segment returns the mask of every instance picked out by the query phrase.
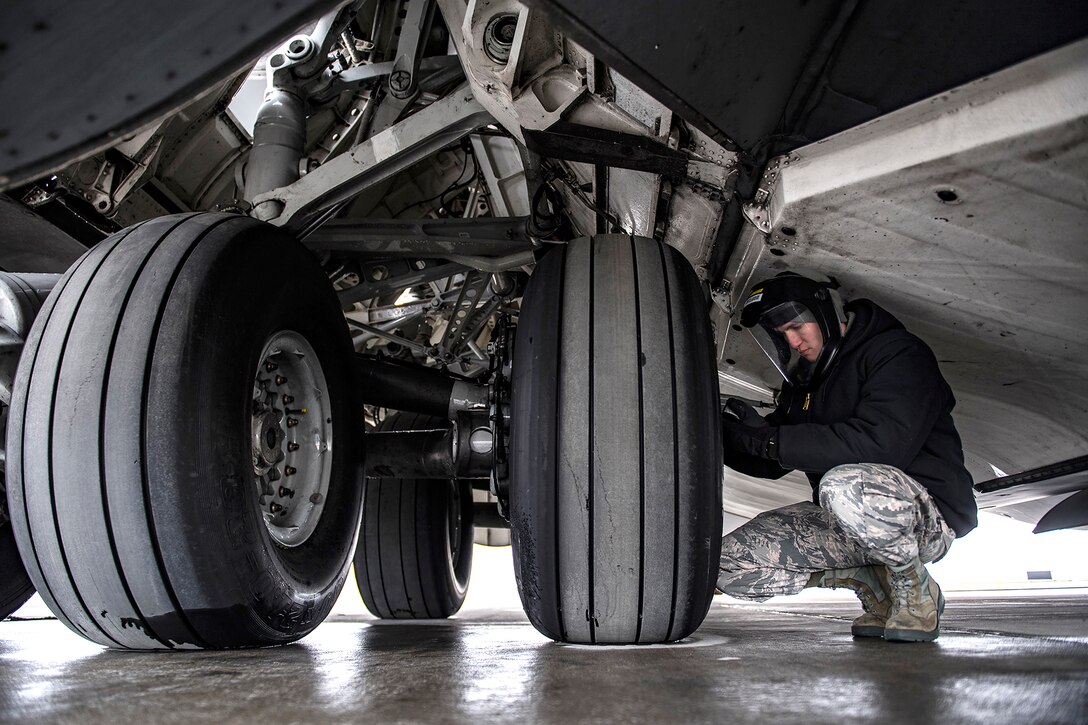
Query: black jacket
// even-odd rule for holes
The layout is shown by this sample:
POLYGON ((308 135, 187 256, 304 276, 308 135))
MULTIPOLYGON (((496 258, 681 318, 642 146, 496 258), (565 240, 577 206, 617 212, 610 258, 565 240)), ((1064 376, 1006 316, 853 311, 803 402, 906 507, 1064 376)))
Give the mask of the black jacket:
POLYGON ((730 466, 748 474, 777 479, 793 468, 807 473, 817 501, 819 481, 825 472, 838 465, 863 462, 886 464, 899 468, 923 485, 934 498, 946 522, 961 537, 977 525, 977 510, 970 475, 964 466, 962 445, 951 416, 955 401, 951 390, 941 374, 934 355, 925 343, 907 331, 895 317, 871 301, 859 300, 846 304, 846 311, 855 314, 834 364, 811 394, 785 385, 776 408, 765 420, 778 427, 778 463, 744 456, 729 460, 730 466))

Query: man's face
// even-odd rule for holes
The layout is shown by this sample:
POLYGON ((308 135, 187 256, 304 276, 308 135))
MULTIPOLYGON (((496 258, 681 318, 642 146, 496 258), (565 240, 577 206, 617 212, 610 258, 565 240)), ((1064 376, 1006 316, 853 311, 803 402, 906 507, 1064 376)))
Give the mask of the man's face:
POLYGON ((783 335, 788 345, 795 350, 807 361, 814 362, 818 359, 823 346, 823 338, 818 323, 812 322, 791 321, 775 328, 776 331, 783 335))

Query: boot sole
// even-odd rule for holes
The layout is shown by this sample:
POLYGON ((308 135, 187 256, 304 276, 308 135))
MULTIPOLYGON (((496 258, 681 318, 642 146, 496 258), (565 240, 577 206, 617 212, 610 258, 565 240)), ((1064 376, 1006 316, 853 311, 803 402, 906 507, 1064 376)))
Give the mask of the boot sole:
POLYGON ((938 599, 937 616, 937 625, 933 631, 884 629, 884 639, 887 641, 910 642, 927 642, 932 641, 938 638, 940 629, 940 620, 945 604, 945 600, 941 592, 938 599))
POLYGON ((851 626, 851 632, 852 636, 862 638, 882 638, 885 636, 885 632, 884 628, 875 626, 868 627, 866 626, 851 626))

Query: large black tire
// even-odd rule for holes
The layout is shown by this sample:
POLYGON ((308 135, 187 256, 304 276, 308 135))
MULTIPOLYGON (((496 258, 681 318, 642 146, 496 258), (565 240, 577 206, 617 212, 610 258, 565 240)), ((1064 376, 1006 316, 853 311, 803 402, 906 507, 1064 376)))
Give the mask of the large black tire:
POLYGON ((361 406, 352 398, 350 342, 334 292, 311 254, 282 231, 247 218, 223 214, 193 214, 156 219, 115 234, 84 255, 61 280, 38 317, 22 355, 10 412, 7 468, 12 521, 29 575, 53 613, 77 633, 108 647, 135 649, 249 647, 293 642, 313 629, 327 616, 347 576, 360 516, 362 473, 361 406), (259 366, 273 354, 291 370, 317 370, 324 383, 299 389, 317 402, 287 434, 287 444, 302 445, 296 480, 326 481, 326 492, 295 512, 312 512, 313 531, 285 544, 274 539, 260 508, 254 425, 259 366), (288 330, 304 343, 269 353, 268 343, 288 330))
MULTIPOLYGON (((22 562, 21 556, 17 546, 14 531, 9 519, 6 492, 6 482, 2 465, 0 465, 0 620, 5 619, 22 606, 33 594, 35 590, 22 562)), ((6 429, 7 411, 5 408, 0 414, 0 429, 6 429)))
POLYGON ((560 641, 604 644, 653 643, 679 640, 693 632, 705 618, 714 591, 721 537, 721 450, 713 340, 704 298, 690 265, 676 250, 649 239, 616 235, 574 241, 548 254, 538 265, 525 292, 516 338, 512 385, 510 507, 516 577, 522 602, 529 619, 542 634, 560 641))
MULTIPOLYGON (((464 602, 470 578, 473 547, 473 508, 471 482, 467 479, 445 480, 371 478, 366 481, 361 532, 354 560, 356 579, 363 602, 371 613, 383 619, 431 619, 448 617, 457 612, 464 602)), ((449 428, 449 422, 432 416, 408 413, 393 413, 380 423, 375 431, 399 431, 449 428)), ((373 436, 367 445, 377 445, 378 436, 373 436)))
POLYGON ((17 546, 12 528, 9 522, 0 524, 0 620, 4 619, 20 608, 34 593, 34 587, 25 570, 17 546))
MULTIPOLYGON (((0 461, 0 620, 5 619, 22 606, 34 593, 34 587, 23 565, 8 514, 4 463, 0 461)), ((4 306, 2 323, 9 328, 6 332, 25 339, 53 284, 59 275, 15 274, 0 272, 1 299, 0 306, 4 306)), ((0 358, 0 385, 10 392, 18 363, 18 357, 9 352, 0 358)), ((0 450, 6 451, 7 405, 0 404, 0 450)))

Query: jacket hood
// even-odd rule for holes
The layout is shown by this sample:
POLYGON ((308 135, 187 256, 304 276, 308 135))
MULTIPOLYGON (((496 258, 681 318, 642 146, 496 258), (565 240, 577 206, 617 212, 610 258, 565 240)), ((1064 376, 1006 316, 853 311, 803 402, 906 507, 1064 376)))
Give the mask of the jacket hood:
POLYGON ((848 315, 854 316, 843 339, 843 344, 839 357, 849 354, 865 341, 890 330, 905 329, 902 323, 890 313, 872 301, 865 299, 858 299, 846 303, 844 308, 848 315))

